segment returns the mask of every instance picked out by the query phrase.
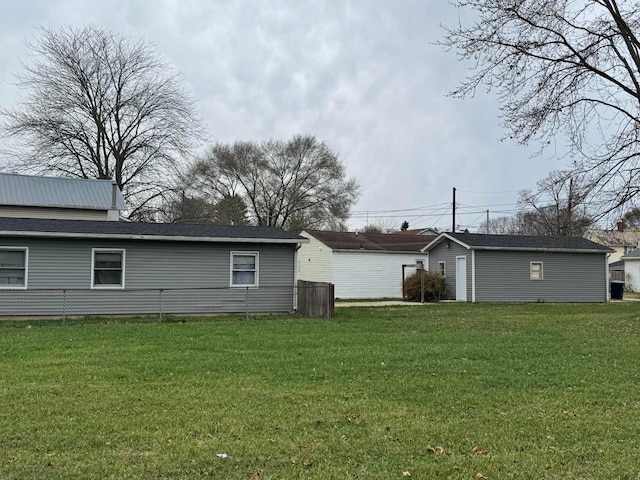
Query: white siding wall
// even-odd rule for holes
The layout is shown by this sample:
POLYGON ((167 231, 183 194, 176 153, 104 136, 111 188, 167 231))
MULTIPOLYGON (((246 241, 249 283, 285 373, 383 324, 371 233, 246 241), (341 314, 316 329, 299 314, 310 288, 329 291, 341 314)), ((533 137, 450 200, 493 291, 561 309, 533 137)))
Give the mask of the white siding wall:
POLYGON ((630 291, 636 292, 640 292, 640 259, 625 259, 625 288, 630 291))
POLYGON ((29 207, 13 206, 0 206, 0 217, 23 218, 37 218, 56 219, 79 220, 118 220, 119 211, 115 210, 116 218, 110 218, 107 210, 80 209, 66 208, 29 207))
MULTIPOLYGON (((335 286, 335 298, 402 298, 402 264, 415 264, 417 259, 423 259, 426 269, 428 264, 428 255, 419 253, 388 253, 366 252, 348 252, 338 251, 333 253, 333 282, 335 286)), ((414 273, 412 270, 407 269, 406 274, 414 273)))
POLYGON ((306 238, 310 239, 310 243, 303 244, 298 251, 298 279, 302 280, 318 282, 333 282, 332 275, 332 250, 324 244, 306 232, 302 231, 300 235, 306 238))

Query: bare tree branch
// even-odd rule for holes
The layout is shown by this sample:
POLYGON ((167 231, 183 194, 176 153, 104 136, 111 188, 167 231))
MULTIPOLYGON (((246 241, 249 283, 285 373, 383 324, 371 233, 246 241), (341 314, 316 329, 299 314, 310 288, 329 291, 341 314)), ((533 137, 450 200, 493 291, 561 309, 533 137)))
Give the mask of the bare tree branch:
POLYGON ((189 157, 192 149, 204 136, 203 129, 196 115, 193 101, 180 85, 180 77, 159 56, 152 45, 93 26, 78 29, 42 29, 39 41, 28 45, 35 59, 25 67, 25 73, 17 77, 19 86, 27 91, 26 99, 14 108, 0 111, 4 119, 2 134, 16 139, 18 163, 11 168, 19 171, 87 178, 114 179, 121 188, 130 207, 129 216, 150 216, 149 207, 175 185, 182 162, 189 157))

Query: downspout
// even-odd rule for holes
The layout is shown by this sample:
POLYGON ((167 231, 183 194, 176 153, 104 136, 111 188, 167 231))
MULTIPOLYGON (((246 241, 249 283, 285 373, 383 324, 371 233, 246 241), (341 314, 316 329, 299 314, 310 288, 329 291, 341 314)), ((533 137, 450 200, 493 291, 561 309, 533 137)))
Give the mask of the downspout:
POLYGON ((293 292, 293 310, 297 312, 298 288, 297 284, 298 280, 298 271, 299 267, 298 262, 298 250, 302 247, 302 243, 297 243, 294 252, 294 259, 293 292))
POLYGON ((471 249, 471 258, 472 280, 471 285, 472 283, 472 303, 476 303, 476 276, 475 255, 475 249, 471 249))
POLYGON ((610 293, 609 284, 610 286, 610 274, 608 266, 608 260, 610 256, 610 253, 605 253, 604 257, 605 263, 604 261, 605 271, 605 303, 610 301, 611 300, 610 293))

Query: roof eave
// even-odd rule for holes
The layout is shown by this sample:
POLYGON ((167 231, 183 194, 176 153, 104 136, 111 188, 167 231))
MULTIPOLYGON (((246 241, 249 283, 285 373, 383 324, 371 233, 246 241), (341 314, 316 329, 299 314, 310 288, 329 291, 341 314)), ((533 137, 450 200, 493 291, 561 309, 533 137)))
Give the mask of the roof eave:
POLYGON ((489 246, 475 246, 471 245, 470 248, 474 250, 501 251, 517 251, 540 252, 563 253, 612 253, 615 251, 611 249, 590 249, 568 248, 556 248, 534 247, 511 247, 489 246))
POLYGON ((65 232, 15 231, 0 231, 0 237, 14 236, 25 237, 48 238, 78 238, 126 240, 172 241, 175 242, 194 242, 217 243, 254 243, 287 244, 298 244, 307 243, 310 241, 304 238, 296 239, 281 239, 234 237, 199 237, 183 236, 136 234, 85 233, 65 232))

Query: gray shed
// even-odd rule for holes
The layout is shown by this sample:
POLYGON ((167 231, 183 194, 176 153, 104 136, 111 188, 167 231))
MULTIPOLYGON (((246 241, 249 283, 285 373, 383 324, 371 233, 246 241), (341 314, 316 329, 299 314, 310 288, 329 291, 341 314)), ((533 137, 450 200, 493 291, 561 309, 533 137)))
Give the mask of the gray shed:
POLYGON ((112 314, 241 312, 287 312, 295 308, 296 257, 298 246, 308 240, 275 227, 173 224, 21 218, 0 218, 0 316, 112 314))
POLYGON ((580 237, 529 236, 462 233, 443 233, 423 249, 429 254, 429 270, 439 272, 445 276, 448 288, 446 299, 476 302, 606 302, 608 298, 608 265, 607 258, 612 249, 580 237))

